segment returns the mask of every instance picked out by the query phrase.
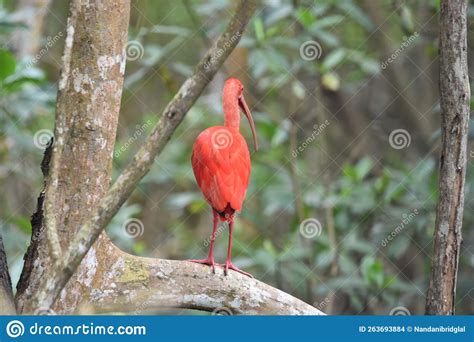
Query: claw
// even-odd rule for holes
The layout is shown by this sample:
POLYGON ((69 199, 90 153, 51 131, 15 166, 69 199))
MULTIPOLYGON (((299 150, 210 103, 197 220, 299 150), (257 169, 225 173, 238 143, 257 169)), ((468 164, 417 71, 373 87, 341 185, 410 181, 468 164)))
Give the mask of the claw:
POLYGON ((224 274, 227 275, 228 275, 228 270, 230 269, 242 274, 251 278, 253 278, 253 276, 249 273, 239 269, 239 268, 235 266, 230 262, 226 262, 224 269, 224 274))
POLYGON ((215 259, 211 259, 207 258, 205 259, 195 259, 187 260, 187 261, 196 263, 203 264, 211 266, 211 269, 214 274, 215 272, 215 268, 216 264, 214 260, 215 259))

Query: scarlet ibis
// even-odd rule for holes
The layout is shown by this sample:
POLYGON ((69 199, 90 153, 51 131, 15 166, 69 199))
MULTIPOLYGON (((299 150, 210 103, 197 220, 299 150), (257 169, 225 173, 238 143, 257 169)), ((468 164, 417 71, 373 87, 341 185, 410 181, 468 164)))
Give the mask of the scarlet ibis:
POLYGON ((249 149, 244 138, 240 133, 240 109, 242 110, 249 122, 253 136, 255 152, 258 148, 255 126, 251 113, 243 95, 243 84, 237 78, 229 78, 224 85, 223 94, 224 126, 212 126, 201 132, 194 144, 191 158, 193 171, 198 184, 205 198, 212 208, 213 216, 213 226, 208 257, 205 259, 189 260, 195 262, 210 265, 213 272, 215 272, 214 247, 216 236, 217 227, 220 220, 228 223, 229 235, 227 256, 224 268, 224 274, 227 275, 229 269, 251 277, 249 273, 242 271, 231 263, 232 235, 234 224, 234 213, 241 210, 248 185, 251 168, 249 149))

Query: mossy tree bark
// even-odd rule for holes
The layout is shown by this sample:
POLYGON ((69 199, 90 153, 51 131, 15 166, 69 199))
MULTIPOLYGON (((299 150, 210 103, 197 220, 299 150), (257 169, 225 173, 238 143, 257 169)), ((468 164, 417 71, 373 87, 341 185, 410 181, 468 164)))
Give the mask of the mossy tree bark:
MULTIPOLYGON (((45 176, 44 200, 40 201, 33 227, 32 241, 21 279, 18 285, 17 302, 19 311, 32 311, 42 281, 50 276, 52 270, 56 269, 56 261, 63 259, 66 251, 80 228, 90 217, 110 185, 112 157, 118 120, 125 67, 125 46, 127 41, 130 1, 92 1, 87 4, 79 0, 73 0, 70 6, 70 13, 67 24, 67 34, 63 59, 63 67, 59 84, 53 145, 45 176)), ((87 280, 88 266, 84 264, 77 271, 54 309, 61 311, 67 307, 75 307, 90 290, 87 280)), ((90 256, 101 254, 100 244, 105 241, 99 241, 97 246, 89 251, 90 256)))
POLYGON ((440 16, 440 99, 442 115, 442 141, 440 163, 439 194, 435 227, 434 246, 434 252, 431 277, 427 295, 426 314, 453 315, 455 311, 455 303, 456 285, 460 250, 462 239, 461 233, 464 201, 464 190, 466 171, 467 146, 469 115, 470 91, 468 72, 467 45, 467 1, 463 0, 458 1, 442 0, 440 16))

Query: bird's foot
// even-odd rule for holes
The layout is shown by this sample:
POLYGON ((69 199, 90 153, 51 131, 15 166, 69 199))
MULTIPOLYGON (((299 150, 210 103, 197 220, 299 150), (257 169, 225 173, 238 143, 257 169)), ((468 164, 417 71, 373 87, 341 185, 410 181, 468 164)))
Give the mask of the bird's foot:
POLYGON ((214 260, 213 258, 208 258, 204 259, 196 259, 186 260, 188 261, 196 263, 203 264, 211 266, 211 269, 214 274, 215 272, 215 266, 217 265, 214 260))
POLYGON ((249 273, 241 270, 237 267, 232 264, 233 263, 229 261, 225 263, 224 268, 224 274, 227 275, 228 275, 228 270, 233 270, 237 272, 242 274, 251 278, 253 278, 253 276, 249 273))

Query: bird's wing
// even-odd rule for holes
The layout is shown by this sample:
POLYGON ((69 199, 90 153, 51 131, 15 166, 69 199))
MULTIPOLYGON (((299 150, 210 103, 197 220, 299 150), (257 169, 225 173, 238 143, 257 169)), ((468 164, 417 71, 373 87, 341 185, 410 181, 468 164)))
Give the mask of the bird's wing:
POLYGON ((212 138, 214 130, 208 129, 200 134, 193 147, 192 160, 193 170, 198 184, 206 199, 211 205, 215 209, 220 212, 224 211, 228 204, 235 210, 240 210, 243 202, 248 184, 250 172, 250 158, 248 148, 244 138, 238 133, 233 134, 232 138, 232 142, 229 146, 223 147, 216 145, 212 138))

